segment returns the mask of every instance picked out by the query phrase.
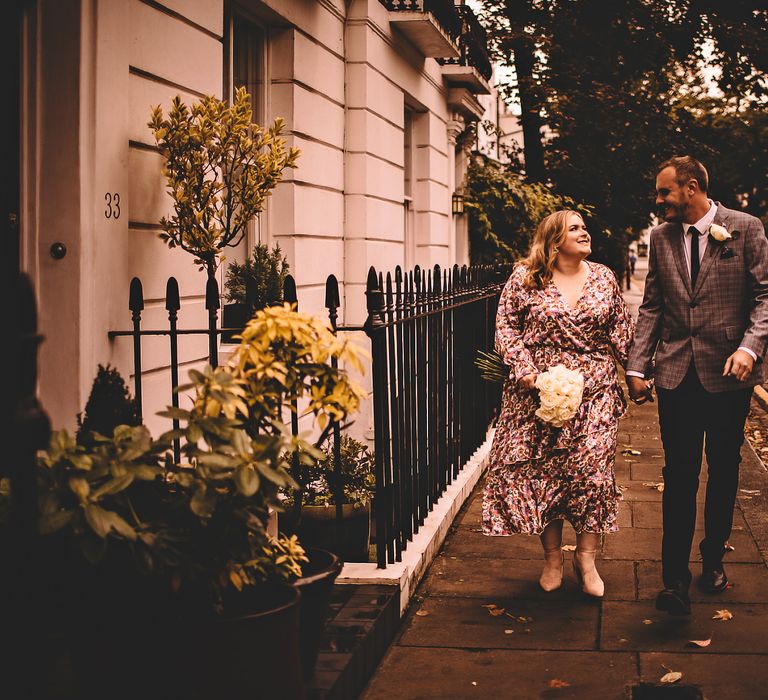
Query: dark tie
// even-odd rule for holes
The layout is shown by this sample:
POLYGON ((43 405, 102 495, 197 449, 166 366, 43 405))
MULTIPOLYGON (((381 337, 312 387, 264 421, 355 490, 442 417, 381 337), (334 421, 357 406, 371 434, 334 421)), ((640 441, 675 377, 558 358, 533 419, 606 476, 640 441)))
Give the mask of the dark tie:
POLYGON ((691 226, 688 230, 691 237, 690 248, 691 276, 691 284, 693 288, 695 286, 700 267, 699 248, 699 232, 695 227, 691 226))

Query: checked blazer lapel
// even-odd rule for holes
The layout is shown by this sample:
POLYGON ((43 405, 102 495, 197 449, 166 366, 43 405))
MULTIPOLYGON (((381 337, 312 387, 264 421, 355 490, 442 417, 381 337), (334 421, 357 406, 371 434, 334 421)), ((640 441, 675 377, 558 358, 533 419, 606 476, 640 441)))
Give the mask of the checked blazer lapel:
MULTIPOLYGON (((668 234, 671 238, 671 244, 674 261, 681 278, 689 297, 693 298, 693 292, 691 287, 690 276, 685 260, 683 237, 681 234, 681 229, 679 225, 673 225, 668 228, 668 234)), ((702 276, 700 271, 697 282, 701 281, 702 276)))
MULTIPOLYGON (((696 285, 692 295, 693 298, 698 294, 701 289, 703 284, 715 261, 721 252, 723 244, 713 240, 709 240, 697 279, 696 285)), ((718 208, 713 223, 723 226, 727 229, 728 214, 723 211, 722 206, 718 204, 718 208)))

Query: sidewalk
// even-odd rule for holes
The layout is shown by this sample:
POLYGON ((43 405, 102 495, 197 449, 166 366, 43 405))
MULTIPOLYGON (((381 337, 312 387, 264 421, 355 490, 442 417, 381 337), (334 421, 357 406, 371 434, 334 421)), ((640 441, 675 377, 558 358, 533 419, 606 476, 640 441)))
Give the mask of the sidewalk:
MULTIPOLYGON (((619 427, 618 451, 633 450, 640 454, 617 455, 617 479, 625 497, 620 506, 620 532, 606 536, 598 566, 607 586, 602 602, 585 598, 576 585, 570 565, 571 552, 567 551, 563 588, 547 595, 536 584, 543 562, 537 537, 486 538, 480 531, 481 481, 457 518, 441 552, 430 569, 403 620, 399 634, 362 695, 364 700, 498 698, 568 698, 577 699, 701 697, 693 685, 711 700, 768 698, 768 570, 764 561, 768 551, 767 509, 768 472, 749 446, 744 446, 739 499, 726 567, 733 586, 718 596, 705 595, 692 585, 692 616, 676 619, 655 610, 654 597, 660 588, 661 494, 654 485, 660 483, 663 458, 654 404, 631 407, 619 427), (669 670, 683 673, 678 684, 631 695, 628 688, 640 683, 657 683, 669 670), (717 610, 730 610, 732 620, 713 620, 717 610), (689 640, 712 640, 708 646, 696 647, 689 640)), ((627 300, 636 307, 643 286, 634 282, 627 300)), ((707 470, 703 466, 698 503, 702 504, 707 470)), ((574 532, 566 524, 565 543, 575 544, 574 532)), ((697 557, 691 561, 695 577, 700 571, 697 557)), ((703 507, 696 528, 702 528, 703 507)), ((697 530, 695 544, 703 534, 697 530)))

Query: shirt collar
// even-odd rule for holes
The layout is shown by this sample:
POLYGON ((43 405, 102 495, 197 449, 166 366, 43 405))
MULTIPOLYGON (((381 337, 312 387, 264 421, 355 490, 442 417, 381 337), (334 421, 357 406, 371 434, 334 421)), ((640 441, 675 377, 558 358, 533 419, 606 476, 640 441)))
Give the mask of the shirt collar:
POLYGON ((694 224, 683 224, 683 230, 686 235, 691 225, 694 226, 699 232, 700 236, 707 235, 709 227, 712 225, 717 211, 717 205, 713 200, 708 200, 710 203, 710 208, 704 216, 694 224))

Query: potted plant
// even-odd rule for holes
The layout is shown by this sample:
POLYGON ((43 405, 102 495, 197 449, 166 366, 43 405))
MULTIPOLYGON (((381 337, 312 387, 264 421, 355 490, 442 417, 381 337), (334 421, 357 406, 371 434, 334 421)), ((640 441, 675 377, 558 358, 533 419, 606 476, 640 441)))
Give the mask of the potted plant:
POLYGON ((76 438, 79 445, 93 446, 95 434, 112 435, 114 428, 120 425, 136 426, 140 424, 136 403, 131 396, 123 378, 116 368, 99 364, 97 374, 94 380, 83 414, 78 414, 77 420, 78 426, 76 438))
POLYGON ((249 96, 245 88, 237 88, 232 105, 208 95, 188 108, 177 95, 166 118, 160 106, 154 108, 148 125, 164 158, 168 192, 174 204, 174 215, 161 218, 161 239, 171 248, 178 247, 194 256, 195 261, 213 279, 225 247, 236 247, 246 234, 247 224, 263 209, 266 199, 280 180, 285 169, 295 167, 299 151, 286 145, 281 135, 285 123, 279 117, 268 130, 253 123, 249 96))
POLYGON ((374 457, 367 445, 347 435, 341 435, 339 450, 341 479, 337 481, 332 438, 323 445, 323 456, 315 462, 303 468, 297 476, 298 490, 283 491, 287 527, 282 529, 296 532, 304 545, 308 547, 318 546, 334 551, 345 561, 368 561, 369 551, 371 503, 375 489, 374 457), (337 511, 335 504, 340 496, 342 503, 342 521, 339 528, 336 521, 337 511), (300 503, 299 518, 295 516, 296 504, 300 503))
POLYGON ((121 668, 139 666, 123 687, 137 690, 148 681, 175 694, 188 678, 196 678, 184 695, 208 697, 222 691, 300 698, 302 694, 299 654, 299 593, 287 584, 299 577, 306 557, 295 538, 272 539, 265 533, 267 507, 276 501, 277 490, 292 483, 280 455, 286 447, 298 447, 301 441, 281 432, 251 440, 238 419, 238 410, 244 409, 242 387, 225 368, 191 373, 197 398, 191 410, 171 409, 186 440, 181 464, 170 459, 171 432, 154 441, 144 427, 118 426, 110 438, 97 436, 94 448, 79 446, 63 432, 55 433, 50 450, 40 459, 40 531, 47 536, 46 550, 57 569, 67 571, 68 577, 51 600, 66 601, 73 615, 65 614, 60 625, 70 632, 79 672, 79 694, 90 696, 121 668), (283 670, 296 672, 287 681, 283 670))
MULTIPOLYGON (((243 383, 248 411, 246 428, 251 436, 262 436, 286 431, 286 423, 291 415, 311 417, 321 432, 313 445, 300 440, 286 453, 297 457, 291 471, 294 476, 323 456, 317 446, 324 443, 334 426, 356 412, 364 393, 340 366, 350 365, 362 372, 362 351, 343 337, 336 336, 326 324, 311 315, 298 313, 285 304, 261 309, 248 322, 229 364, 235 377, 243 383)), ((302 663, 305 678, 312 675, 333 583, 341 568, 341 562, 336 555, 317 548, 308 548, 303 577, 295 583, 302 591, 301 616, 302 663)))
POLYGON ((114 696, 134 697, 149 685, 165 696, 212 697, 217 693, 293 698, 303 697, 302 676, 311 673, 332 584, 341 567, 335 555, 306 556, 295 537, 270 538, 265 531, 269 507, 279 507, 278 490, 295 486, 282 455, 295 453, 310 461, 319 451, 302 436, 294 436, 283 422, 288 395, 306 399, 306 412, 314 415, 325 437, 331 420, 342 420, 357 408, 361 393, 343 371, 326 364, 333 358, 343 362, 359 362, 358 352, 315 318, 295 313, 287 305, 259 311, 249 324, 229 366, 190 372, 195 397, 190 408, 170 408, 161 415, 179 420, 179 428, 154 439, 143 426, 117 426, 110 437, 95 434, 91 445, 80 445, 63 431, 55 434, 49 450, 38 460, 39 527, 43 537, 42 558, 50 585, 43 597, 50 624, 68 640, 78 673, 78 697, 94 697, 118 677, 123 679, 114 696), (181 461, 174 462, 170 445, 175 438, 184 439, 181 461), (298 608, 301 591, 308 604, 298 608), (299 628, 304 646, 299 657, 299 628))
MULTIPOLYGON (((283 299, 283 291, 285 280, 289 273, 289 265, 278 244, 270 251, 267 245, 259 243, 254 248, 250 257, 242 264, 233 261, 228 267, 225 284, 225 298, 228 303, 223 306, 223 326, 227 329, 242 329, 254 312, 267 306, 281 303, 283 299)), ((222 341, 232 342, 236 332, 229 330, 222 332, 222 341)))

